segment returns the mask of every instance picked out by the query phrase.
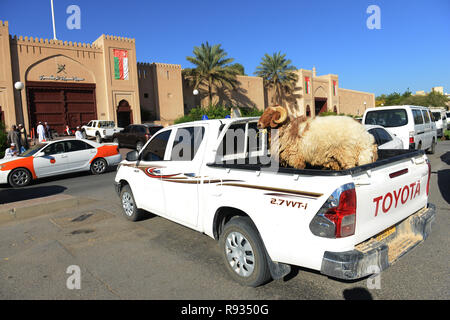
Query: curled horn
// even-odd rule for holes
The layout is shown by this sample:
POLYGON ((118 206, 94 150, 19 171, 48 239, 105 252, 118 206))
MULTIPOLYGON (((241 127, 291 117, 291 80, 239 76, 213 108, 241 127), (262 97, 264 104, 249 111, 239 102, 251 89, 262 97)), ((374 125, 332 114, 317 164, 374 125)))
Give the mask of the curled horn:
POLYGON ((273 121, 276 123, 279 124, 284 122, 287 118, 287 113, 286 109, 280 106, 277 106, 273 108, 280 113, 280 115, 279 119, 273 121))

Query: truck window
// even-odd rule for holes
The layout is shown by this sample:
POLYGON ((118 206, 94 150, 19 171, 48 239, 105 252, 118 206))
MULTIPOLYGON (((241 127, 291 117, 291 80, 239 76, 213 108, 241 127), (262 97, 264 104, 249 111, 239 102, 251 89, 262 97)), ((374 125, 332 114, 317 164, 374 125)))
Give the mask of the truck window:
POLYGON ((407 125, 408 121, 406 110, 402 109, 390 109, 386 110, 376 110, 367 112, 365 120, 365 124, 380 125, 384 127, 397 127, 407 125))
POLYGON ((245 131, 246 123, 240 123, 238 124, 233 124, 230 126, 225 134, 223 139, 217 151, 217 157, 221 158, 228 155, 233 155, 240 154, 244 153, 245 149, 245 131))
POLYGON ((141 157, 141 161, 160 161, 164 160, 164 157, 168 141, 172 130, 168 130, 154 136, 152 140, 148 143, 146 147, 143 151, 141 157))
POLYGON ((415 125, 422 124, 424 123, 422 115, 420 111, 421 110, 414 109, 412 110, 414 121, 415 125))
POLYGON ((433 115, 434 121, 442 120, 441 119, 441 113, 439 112, 432 112, 432 117, 433 115))
POLYGON ((202 125, 201 127, 187 127, 178 129, 175 137, 171 153, 171 157, 170 160, 179 161, 192 161, 194 158, 203 140, 205 129, 202 125))
POLYGON ((422 113, 425 120, 425 123, 430 123, 430 117, 427 111, 423 110, 422 109, 422 113))

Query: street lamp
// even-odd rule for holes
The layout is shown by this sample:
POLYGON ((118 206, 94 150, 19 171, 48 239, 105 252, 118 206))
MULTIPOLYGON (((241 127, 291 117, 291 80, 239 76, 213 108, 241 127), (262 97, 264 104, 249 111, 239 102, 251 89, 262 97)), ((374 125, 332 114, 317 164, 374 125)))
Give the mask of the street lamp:
POLYGON ((199 93, 200 92, 196 89, 193 90, 194 100, 194 104, 195 106, 193 107, 197 107, 197 97, 199 93))
POLYGON ((22 108, 22 97, 21 92, 24 88, 24 83, 19 81, 15 82, 14 86, 16 90, 17 90, 19 95, 19 99, 18 99, 19 101, 20 109, 21 113, 23 111, 22 108))

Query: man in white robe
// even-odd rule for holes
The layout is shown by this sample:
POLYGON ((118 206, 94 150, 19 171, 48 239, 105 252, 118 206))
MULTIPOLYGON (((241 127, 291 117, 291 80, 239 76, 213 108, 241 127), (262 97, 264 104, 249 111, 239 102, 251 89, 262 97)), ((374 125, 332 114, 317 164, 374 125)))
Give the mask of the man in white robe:
POLYGON ((41 142, 46 139, 45 133, 45 129, 41 122, 40 121, 37 127, 37 133, 39 141, 40 142, 41 142))

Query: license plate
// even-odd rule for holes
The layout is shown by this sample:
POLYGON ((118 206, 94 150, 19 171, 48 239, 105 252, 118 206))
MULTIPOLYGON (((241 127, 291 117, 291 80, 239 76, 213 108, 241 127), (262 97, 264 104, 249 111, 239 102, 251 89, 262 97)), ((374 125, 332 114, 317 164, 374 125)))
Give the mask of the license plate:
POLYGON ((381 241, 385 239, 391 235, 391 234, 395 233, 396 229, 396 227, 394 226, 388 228, 379 234, 377 235, 375 239, 378 241, 381 241))

